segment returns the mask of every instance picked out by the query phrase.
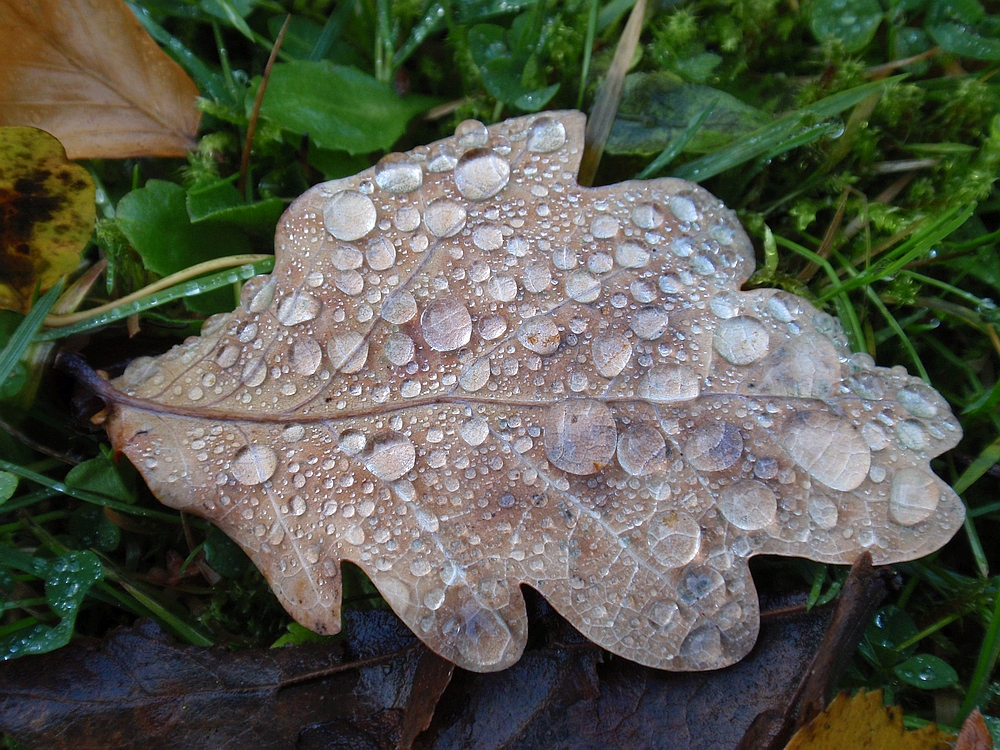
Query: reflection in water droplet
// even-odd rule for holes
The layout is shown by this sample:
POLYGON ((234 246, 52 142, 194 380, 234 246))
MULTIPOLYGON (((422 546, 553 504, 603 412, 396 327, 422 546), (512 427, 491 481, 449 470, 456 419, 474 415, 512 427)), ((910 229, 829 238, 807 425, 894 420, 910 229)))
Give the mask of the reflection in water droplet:
POLYGON ((738 429, 727 422, 708 422, 695 429, 683 448, 684 455, 695 469, 702 471, 722 471, 734 465, 742 455, 743 439, 738 429))
POLYGON ((322 360, 322 349, 319 343, 311 339, 304 339, 296 342, 292 350, 292 368, 298 375, 309 376, 316 372, 322 360))
POLYGON ((489 434, 489 426, 487 420, 481 417, 476 417, 462 424, 460 428, 460 433, 464 441, 471 446, 476 447, 482 444, 487 438, 489 434))
POLYGON ((486 149, 467 151, 459 160, 454 171, 456 185, 463 197, 473 201, 485 200, 499 193, 508 184, 511 168, 505 159, 486 149))
POLYGON ((629 363, 632 355, 632 347, 627 337, 620 333, 614 332, 600 334, 595 337, 592 343, 592 355, 595 367, 602 376, 608 378, 613 378, 620 374, 629 363))
POLYGON ((430 347, 437 351, 453 351, 469 343, 472 331, 472 321, 468 309, 457 298, 447 298, 434 302, 423 310, 420 319, 420 325, 425 340, 430 347))
POLYGON ((405 193, 414 191, 420 188, 422 184, 423 174, 420 166, 409 161, 405 154, 393 153, 382 158, 377 165, 375 171, 375 182, 383 189, 393 193, 405 193))
POLYGON ((700 544, 701 529, 696 520, 686 512, 673 510, 658 512, 647 522, 647 543, 655 559, 666 568, 676 568, 691 562, 697 554, 700 544))
POLYGON ((282 300, 277 311, 276 318, 285 326, 297 325, 312 320, 318 316, 322 306, 318 298, 305 291, 298 291, 282 300))
POLYGON ((573 398, 558 403, 548 408, 545 419, 544 438, 546 456, 555 466, 571 474, 587 475, 596 473, 611 461, 617 447, 617 430, 614 419, 609 408, 598 400, 581 398, 573 398))
POLYGON ((689 368, 678 365, 660 365, 652 368, 643 375, 636 392, 639 397, 654 402, 670 402, 687 401, 697 398, 700 393, 700 385, 698 375, 689 368))
POLYGON ((719 509, 728 521, 738 528, 745 530, 755 530, 763 528, 773 521, 777 512, 777 499, 774 493, 764 484, 756 480, 745 480, 724 490, 718 500, 719 509))
POLYGON ((528 349, 538 354, 545 356, 555 353, 559 348, 561 341, 560 333, 554 321, 547 316, 540 315, 525 320, 518 329, 516 335, 519 342, 528 349))
POLYGON ((639 338, 645 340, 655 340, 664 334, 668 327, 668 314, 663 308, 656 306, 642 308, 636 311, 632 317, 630 327, 639 338))
POLYGON ((374 229, 377 219, 377 213, 374 205, 370 198, 358 192, 349 190, 337 193, 329 198, 323 212, 325 226, 332 236, 340 240, 351 241, 362 238, 374 229))
POLYGON ((867 477, 871 461, 870 450, 861 433, 845 420, 827 412, 811 411, 792 415, 787 421, 778 442, 793 460, 815 479, 834 490, 847 491, 857 488, 867 477))
POLYGON ((356 373, 364 367, 367 360, 369 348, 369 342, 361 333, 347 330, 338 333, 333 336, 328 345, 328 353, 334 370, 346 374, 356 373))
POLYGON ((388 322, 397 325, 401 325, 407 322, 416 316, 417 310, 417 304, 415 299, 409 291, 401 290, 393 295, 384 302, 381 312, 381 317, 388 322))
POLYGON ((456 202, 446 198, 438 198, 430 203, 425 210, 424 221, 428 230, 436 237, 448 237, 458 233, 465 225, 467 215, 465 208, 456 202))
POLYGON ((940 493, 936 478, 921 469, 905 468, 896 472, 891 482, 889 509, 891 519, 902 526, 911 526, 930 518, 934 513, 940 501, 940 493))
POLYGON ((667 467, 666 463, 671 453, 661 432, 650 425, 640 424, 629 428, 618 438, 617 453, 618 462, 627 473, 634 476, 644 476, 657 471, 665 471, 667 467))
POLYGON ((271 478, 277 469, 278 457, 274 450, 263 444, 254 444, 243 448, 235 455, 230 465, 230 470, 236 480, 242 484, 250 486, 260 484, 271 478))
POLYGON ((562 147, 566 141, 566 131, 562 122, 554 118, 543 116, 535 120, 529 128, 526 146, 529 151, 539 153, 550 153, 562 147))
POLYGON ((763 324, 755 318, 748 316, 737 316, 722 321, 715 332, 713 339, 713 347, 725 359, 735 365, 747 365, 761 358, 769 351, 769 334, 763 324))
POLYGON ((375 436, 366 448, 364 456, 364 462, 369 471, 377 477, 385 481, 394 481, 401 478, 413 468, 416 454, 414 444, 405 436, 396 432, 384 432, 375 436))

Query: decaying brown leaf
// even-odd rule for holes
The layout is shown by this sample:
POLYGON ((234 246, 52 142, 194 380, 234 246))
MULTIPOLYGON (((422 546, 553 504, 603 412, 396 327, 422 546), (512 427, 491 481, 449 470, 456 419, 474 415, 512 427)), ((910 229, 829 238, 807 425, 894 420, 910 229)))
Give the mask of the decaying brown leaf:
POLYGON ((247 282, 238 311, 208 320, 202 334, 160 357, 137 359, 115 383, 92 382, 112 408, 107 430, 163 502, 212 519, 247 550, 293 617, 319 632, 337 632, 340 620, 340 561, 360 564, 401 618, 434 651, 466 668, 485 672, 512 665, 525 647, 526 619, 519 583, 533 587, 587 637, 625 658, 669 670, 713 669, 741 659, 757 637, 759 606, 746 561, 755 554, 781 554, 845 564, 867 549, 877 565, 913 558, 939 548, 963 522, 958 497, 929 470, 928 460, 956 443, 961 431, 941 396, 902 369, 877 368, 867 355, 851 355, 835 321, 796 296, 772 290, 736 291, 753 270, 752 246, 731 212, 695 184, 667 179, 583 189, 574 181, 583 142, 584 115, 565 111, 513 119, 491 127, 465 121, 452 138, 387 158, 357 176, 316 186, 293 203, 278 230, 276 272, 247 282))
POLYGON ((184 71, 157 46, 122 0, 0 0, 0 25, 5 37, 0 49, 0 125, 30 125, 53 133, 64 145, 70 159, 184 156, 191 147, 201 118, 195 105, 198 89, 184 71))
POLYGON ((0 308, 28 312, 35 292, 48 290, 63 276, 75 270, 93 231, 96 216, 94 183, 84 168, 68 161, 61 143, 47 132, 32 127, 0 127, 0 308))

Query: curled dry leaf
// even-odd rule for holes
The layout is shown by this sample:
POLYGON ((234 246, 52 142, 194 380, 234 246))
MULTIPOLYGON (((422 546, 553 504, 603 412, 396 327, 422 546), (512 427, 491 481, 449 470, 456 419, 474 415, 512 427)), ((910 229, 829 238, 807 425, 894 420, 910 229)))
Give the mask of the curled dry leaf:
POLYGON ((0 28, 5 32, 0 51, 0 125, 32 125, 57 135, 71 158, 123 158, 141 156, 184 156, 192 145, 201 116, 195 106, 198 89, 182 69, 159 48, 122 0, 0 0, 0 28))
POLYGON ((211 519, 246 549, 295 619, 321 633, 339 630, 341 560, 360 564, 405 623, 433 650, 471 670, 494 671, 516 662, 526 642, 526 616, 519 583, 533 587, 588 638, 629 659, 668 670, 720 668, 745 656, 757 636, 759 606, 746 561, 754 554, 781 554, 845 564, 867 549, 878 564, 914 558, 941 547, 963 522, 958 496, 929 470, 928 460, 958 442, 960 429, 941 396, 900 368, 880 369, 866 355, 851 355, 835 321, 797 297, 771 289, 737 292, 753 269, 752 247, 733 214, 699 186, 670 178, 584 189, 575 180, 583 142, 584 115, 567 111, 513 119, 489 128, 467 121, 446 141, 387 157, 365 173, 312 188, 295 202, 278 228, 275 273, 248 281, 237 312, 208 320, 201 335, 155 359, 138 359, 110 386, 94 381, 112 408, 107 427, 113 443, 131 458, 162 502, 211 519))

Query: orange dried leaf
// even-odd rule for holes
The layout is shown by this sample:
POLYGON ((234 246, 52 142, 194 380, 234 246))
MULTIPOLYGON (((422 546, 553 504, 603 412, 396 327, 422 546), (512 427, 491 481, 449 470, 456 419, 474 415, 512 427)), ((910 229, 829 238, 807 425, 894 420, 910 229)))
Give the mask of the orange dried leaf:
POLYGON ((68 160, 60 142, 51 135, 39 129, 27 127, 1 127, 0 132, 0 308, 28 312, 36 290, 47 291, 62 277, 75 269, 93 231, 96 216, 94 184, 86 170, 68 160))
POLYGON ((934 723, 910 732, 903 725, 901 709, 897 706, 884 707, 882 690, 867 692, 862 690, 852 697, 842 692, 831 703, 826 710, 798 731, 787 744, 785 750, 854 750, 859 747, 874 750, 950 750, 956 736, 940 731, 934 723))
POLYGON ((182 69, 157 46, 122 0, 0 0, 0 26, 5 34, 0 50, 0 125, 30 125, 44 129, 60 139, 71 159, 184 156, 191 147, 201 118, 195 105, 198 89, 182 69))
POLYGON ((113 410, 106 428, 164 503, 210 518, 247 550, 292 616, 309 628, 328 634, 340 629, 340 562, 348 559, 363 568, 395 611, 432 650, 470 670, 497 670, 516 662, 526 642, 526 614, 519 584, 535 587, 588 638, 632 661, 671 670, 713 669, 736 661, 750 650, 759 628, 758 603, 746 560, 756 554, 782 554, 846 564, 867 549, 878 565, 913 558, 939 548, 960 527, 965 513, 957 496, 929 470, 928 459, 956 444, 961 432, 942 397, 902 369, 877 368, 867 355, 851 355, 836 321, 795 296, 771 289, 737 291, 753 270, 752 246, 733 214, 699 186, 672 178, 583 189, 575 180, 583 145, 584 115, 566 111, 513 119, 491 127, 465 121, 452 138, 385 159, 360 175, 316 186, 295 201, 278 228, 275 273, 246 282, 237 312, 208 321, 200 336, 158 358, 136 360, 114 384, 94 383, 113 410))

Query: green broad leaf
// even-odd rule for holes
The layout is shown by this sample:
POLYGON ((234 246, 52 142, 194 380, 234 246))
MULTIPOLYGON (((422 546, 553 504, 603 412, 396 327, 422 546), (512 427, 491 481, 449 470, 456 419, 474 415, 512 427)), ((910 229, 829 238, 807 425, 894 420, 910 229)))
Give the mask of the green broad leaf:
POLYGON ((468 37, 470 53, 479 70, 484 87, 496 99, 525 111, 537 111, 546 105, 557 93, 560 84, 545 86, 544 78, 539 72, 539 62, 536 50, 540 42, 540 30, 533 13, 529 12, 516 17, 509 30, 494 24, 478 24, 470 29, 468 37))
POLYGON ((815 37, 821 42, 839 41, 847 52, 856 52, 865 48, 872 40, 882 20, 883 12, 878 0, 816 0, 812 7, 811 19, 811 29, 815 37))
POLYGON ((710 152, 725 145, 741 135, 766 125, 772 120, 769 115, 740 101, 731 95, 707 86, 682 82, 668 72, 634 73, 626 76, 622 100, 605 150, 610 154, 648 155, 660 153, 683 134, 692 120, 714 103, 708 117, 688 141, 682 152, 702 154, 710 152))
POLYGON ((250 564, 250 560, 240 547, 227 536, 224 532, 213 526, 207 534, 204 546, 205 558, 208 565, 221 575, 230 578, 239 578, 245 573, 250 564))
MULTIPOLYGON (((339 64, 360 66, 364 64, 364 58, 356 49, 345 42, 334 38, 328 38, 326 27, 306 17, 293 15, 289 21, 281 48, 282 54, 298 60, 312 60, 327 59, 339 64)), ((270 39, 275 39, 284 23, 286 16, 282 14, 270 17, 267 23, 270 39)))
POLYGON ((930 36, 944 51, 960 56, 979 60, 994 61, 1000 61, 1000 39, 982 36, 966 26, 956 23, 945 23, 930 26, 926 29, 930 36))
POLYGON ((103 552, 111 552, 118 548, 121 538, 121 529, 111 521, 101 507, 87 504, 83 504, 73 512, 68 523, 69 533, 79 542, 82 547, 95 548, 103 552))
POLYGON ((311 141, 321 148, 347 151, 353 155, 389 149, 403 133, 412 118, 437 102, 433 98, 420 96, 399 97, 392 89, 357 69, 325 62, 296 61, 277 64, 273 67, 260 112, 262 118, 279 127, 300 135, 308 134, 311 141))
POLYGON ((271 198, 251 204, 246 203, 243 197, 232 184, 233 178, 221 180, 195 190, 188 190, 186 201, 187 211, 193 225, 210 220, 232 224, 250 233, 272 237, 278 220, 288 204, 280 198, 271 198))
POLYGON ((370 166, 370 162, 363 156, 350 154, 345 151, 330 150, 310 147, 308 151, 307 159, 309 164, 323 173, 326 180, 338 179, 354 175, 370 166))
POLYGON ((134 492, 125 481, 117 465, 103 454, 92 459, 85 461, 74 467, 67 474, 64 481, 67 486, 95 493, 128 504, 133 504, 137 501, 134 492))
POLYGON ((2 471, 0 474, 0 504, 2 504, 12 497, 18 485, 18 477, 8 472, 2 471))
POLYGON ((205 12, 228 23, 250 40, 254 39, 253 33, 245 20, 256 4, 256 0, 199 0, 199 4, 205 12))
POLYGON ((935 690, 951 686, 958 686, 958 675, 954 668, 942 659, 930 654, 916 654, 893 668, 894 673, 903 682, 914 687, 927 690, 935 690))
POLYGON ((467 24, 493 17, 513 13, 536 4, 536 0, 457 0, 453 4, 458 22, 463 24, 467 24))
POLYGON ((319 643, 328 642, 332 639, 340 637, 340 635, 328 636, 319 635, 296 622, 292 622, 287 625, 287 632, 271 644, 271 648, 280 648, 289 645, 299 646, 309 643, 319 643))
POLYGON ((102 563, 94 553, 86 550, 72 551, 51 560, 30 557, 14 550, 0 549, 0 566, 11 567, 36 576, 44 580, 45 596, 50 608, 60 619, 56 625, 38 623, 29 628, 13 632, 0 640, 0 660, 9 660, 23 655, 43 653, 54 650, 68 643, 73 634, 77 615, 84 598, 92 586, 103 579, 102 563))
POLYGON ((873 663, 886 667, 893 667, 898 661, 901 655, 905 656, 912 648, 899 653, 897 647, 919 633, 911 616, 905 611, 893 604, 879 609, 866 631, 860 647, 862 653, 873 663))

